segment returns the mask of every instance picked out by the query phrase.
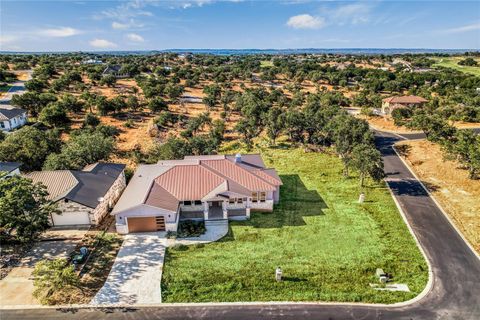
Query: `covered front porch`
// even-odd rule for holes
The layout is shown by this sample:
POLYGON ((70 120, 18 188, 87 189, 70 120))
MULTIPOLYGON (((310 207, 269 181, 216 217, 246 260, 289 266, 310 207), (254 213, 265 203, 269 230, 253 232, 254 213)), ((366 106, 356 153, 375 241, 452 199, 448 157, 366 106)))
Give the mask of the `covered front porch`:
POLYGON ((229 208, 228 201, 208 201, 203 203, 203 210, 188 210, 180 209, 180 220, 198 220, 202 219, 207 220, 238 219, 249 218, 250 214, 250 208, 245 207, 241 207, 229 208))

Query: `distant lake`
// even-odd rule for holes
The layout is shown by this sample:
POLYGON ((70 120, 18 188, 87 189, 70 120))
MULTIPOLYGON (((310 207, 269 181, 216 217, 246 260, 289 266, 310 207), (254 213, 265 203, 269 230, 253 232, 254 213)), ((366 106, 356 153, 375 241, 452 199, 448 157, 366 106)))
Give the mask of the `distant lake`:
MULTIPOLYGON (((169 49, 161 50, 139 51, 72 51, 78 53, 108 54, 115 55, 149 55, 168 52, 183 54, 191 53, 192 54, 230 55, 246 55, 261 54, 276 55, 299 54, 340 54, 363 55, 387 55, 413 53, 419 54, 422 53, 438 53, 455 54, 479 50, 465 49, 415 49, 403 49, 391 48, 387 49, 373 48, 318 49, 312 48, 305 48, 303 49, 169 49)), ((28 52, 0 51, 0 54, 43 54, 70 53, 68 52, 28 52)))

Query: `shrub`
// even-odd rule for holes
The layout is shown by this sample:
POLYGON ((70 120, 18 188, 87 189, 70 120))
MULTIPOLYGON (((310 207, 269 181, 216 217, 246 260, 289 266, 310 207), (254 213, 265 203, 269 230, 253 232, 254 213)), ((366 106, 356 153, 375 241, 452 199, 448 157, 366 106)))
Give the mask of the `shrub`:
POLYGON ((182 221, 179 223, 177 235, 180 238, 193 237, 197 237, 205 233, 206 231, 205 225, 204 221, 185 220, 187 221, 182 221))

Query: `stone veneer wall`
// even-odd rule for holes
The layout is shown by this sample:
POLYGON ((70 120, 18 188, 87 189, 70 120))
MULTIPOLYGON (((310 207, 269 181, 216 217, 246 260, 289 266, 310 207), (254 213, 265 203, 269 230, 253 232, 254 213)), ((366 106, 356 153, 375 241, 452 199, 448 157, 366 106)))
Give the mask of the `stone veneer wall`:
POLYGON ((121 195, 126 186, 126 179, 123 171, 104 196, 104 200, 97 206, 93 212, 93 220, 91 217, 91 224, 97 224, 101 222, 101 221, 106 215, 109 211, 109 209, 113 208, 116 203, 121 195))

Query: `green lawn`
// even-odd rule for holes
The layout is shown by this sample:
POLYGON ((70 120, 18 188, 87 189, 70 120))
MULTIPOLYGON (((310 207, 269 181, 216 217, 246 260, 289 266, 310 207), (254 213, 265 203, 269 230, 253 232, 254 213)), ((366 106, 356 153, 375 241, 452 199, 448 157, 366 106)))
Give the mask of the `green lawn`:
MULTIPOLYGON (((436 62, 433 66, 440 66, 454 69, 463 72, 471 74, 478 76, 480 76, 480 67, 458 65, 458 62, 465 59, 465 57, 451 57, 447 58, 443 57, 438 57, 440 58, 435 58, 433 59, 437 61, 436 62)), ((480 59, 475 59, 476 61, 480 63, 480 59)))
POLYGON ((361 205, 356 202, 359 191, 357 178, 343 179, 342 166, 337 156, 315 153, 304 153, 302 149, 272 149, 264 148, 262 155, 268 166, 273 166, 279 171, 284 185, 281 190, 281 202, 272 213, 253 213, 250 221, 230 223, 231 231, 227 237, 216 243, 186 247, 168 248, 162 283, 162 298, 164 302, 257 301, 336 301, 390 303, 407 300, 419 294, 425 286, 428 278, 427 265, 402 219, 386 187, 382 185, 368 188, 366 204, 361 205), (369 287, 369 283, 376 283, 375 272, 377 266, 394 275, 394 282, 407 283, 412 292, 406 293, 377 291, 369 287), (277 266, 282 267, 285 281, 278 283, 274 281, 274 271, 277 266))
POLYGON ((259 63, 261 63, 260 66, 262 68, 269 67, 273 67, 274 65, 273 66, 273 61, 267 60, 263 60, 259 63))

